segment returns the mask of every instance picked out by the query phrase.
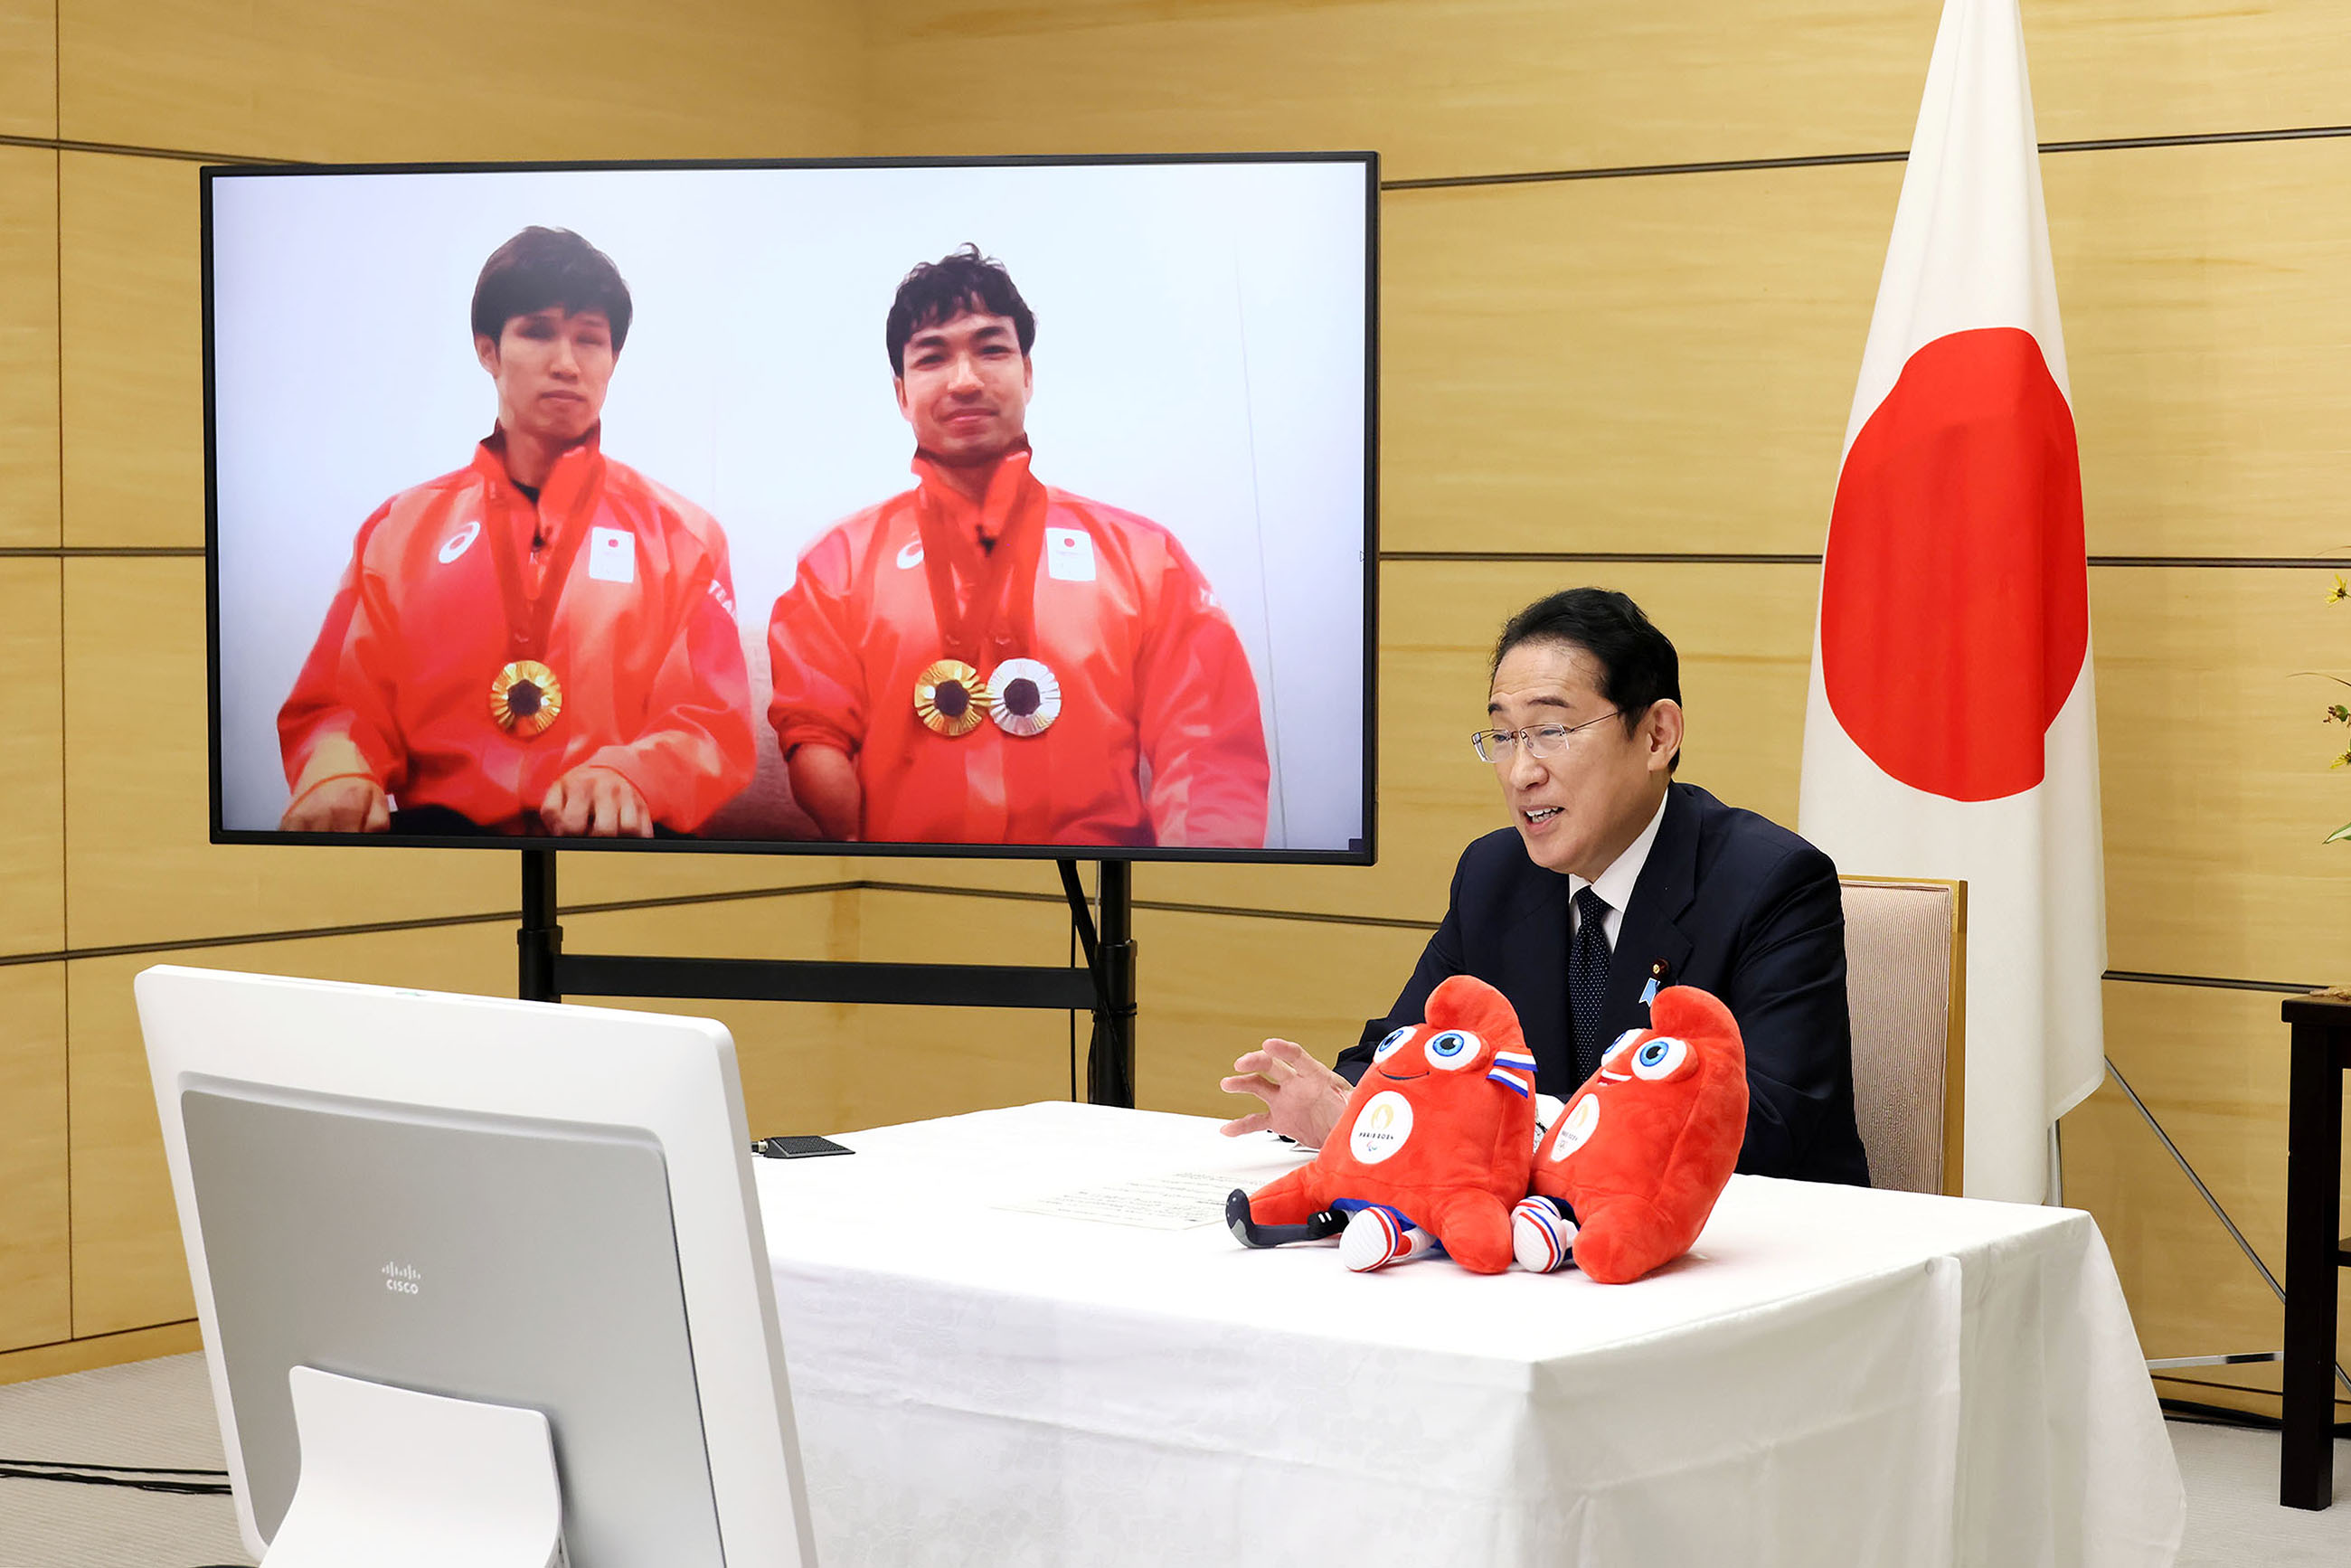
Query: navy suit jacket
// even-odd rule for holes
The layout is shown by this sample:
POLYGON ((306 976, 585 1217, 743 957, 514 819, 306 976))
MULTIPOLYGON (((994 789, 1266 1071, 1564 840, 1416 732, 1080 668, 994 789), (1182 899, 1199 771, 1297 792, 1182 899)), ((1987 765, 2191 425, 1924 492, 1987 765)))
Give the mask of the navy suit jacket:
MULTIPOLYGON (((1841 894, 1833 862, 1800 837, 1754 813, 1727 806, 1694 785, 1670 784, 1664 817, 1623 916, 1612 956, 1600 1026, 1604 1042, 1649 1021, 1640 994, 1659 963, 1664 983, 1698 986, 1723 1000, 1741 1028, 1750 1088, 1750 1115, 1738 1170, 1747 1174, 1866 1184, 1866 1165, 1855 1118, 1841 894)), ((1532 863, 1515 828, 1476 840, 1460 858, 1445 918, 1388 1016, 1367 1023, 1361 1043, 1340 1055, 1337 1071, 1359 1081, 1374 1046, 1396 1027, 1421 1022, 1428 994, 1446 977, 1468 972, 1497 987, 1515 1007, 1544 1092, 1565 1099, 1577 1088, 1568 1005, 1569 877, 1532 863)))

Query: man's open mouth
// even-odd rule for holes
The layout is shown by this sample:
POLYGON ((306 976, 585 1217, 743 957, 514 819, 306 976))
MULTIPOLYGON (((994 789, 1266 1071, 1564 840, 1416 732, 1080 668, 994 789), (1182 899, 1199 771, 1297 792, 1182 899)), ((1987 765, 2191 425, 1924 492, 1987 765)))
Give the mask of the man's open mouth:
POLYGON ((1562 809, 1557 807, 1527 808, 1523 813, 1530 822, 1538 823, 1546 821, 1557 815, 1562 809))

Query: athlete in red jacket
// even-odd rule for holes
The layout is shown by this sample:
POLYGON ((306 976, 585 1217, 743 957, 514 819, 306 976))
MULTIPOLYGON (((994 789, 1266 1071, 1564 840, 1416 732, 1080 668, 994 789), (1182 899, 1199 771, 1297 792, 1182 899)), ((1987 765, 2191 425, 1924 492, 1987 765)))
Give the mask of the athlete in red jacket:
POLYGON ((915 488, 859 513, 825 534, 803 556, 768 624, 774 695, 768 714, 786 756, 795 797, 830 838, 879 841, 1262 847, 1270 776, 1255 683, 1240 642, 1197 568, 1167 530, 1145 518, 1042 485, 1030 473, 1024 414, 1032 389, 1033 319, 1003 269, 970 247, 908 275, 885 330, 901 409, 916 434, 915 488))
POLYGON ((476 353, 499 389, 499 425, 466 467, 392 497, 360 528, 351 562, 278 723, 292 799, 280 825, 310 831, 540 832, 602 836, 689 832, 750 780, 757 758, 724 533, 709 515, 600 452, 600 408, 632 314, 627 288, 610 261, 574 234, 532 227, 502 246, 485 267, 473 303, 476 353))

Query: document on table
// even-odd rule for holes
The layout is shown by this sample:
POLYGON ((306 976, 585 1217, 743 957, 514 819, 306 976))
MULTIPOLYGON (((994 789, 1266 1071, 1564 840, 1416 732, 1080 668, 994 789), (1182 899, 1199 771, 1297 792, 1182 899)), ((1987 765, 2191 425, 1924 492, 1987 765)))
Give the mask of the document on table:
POLYGON ((1228 1196, 1237 1187, 1250 1186, 1228 1172, 1174 1171, 995 1206, 1003 1209, 1165 1230, 1180 1230, 1221 1221, 1228 1196))

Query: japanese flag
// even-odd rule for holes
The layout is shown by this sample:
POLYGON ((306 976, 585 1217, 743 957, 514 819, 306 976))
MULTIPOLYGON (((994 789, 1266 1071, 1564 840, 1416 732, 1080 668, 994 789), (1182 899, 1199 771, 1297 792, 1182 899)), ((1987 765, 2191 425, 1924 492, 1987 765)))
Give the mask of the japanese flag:
POLYGON ((1968 885, 1964 1186, 1968 1195, 2038 1202, 2045 1192, 2049 1126, 2104 1076, 2100 977, 2105 967, 2103 869, 2081 482, 2017 0, 1946 0, 1852 408, 1826 547, 1804 737, 1799 828, 1847 873, 1964 879, 1968 885))

